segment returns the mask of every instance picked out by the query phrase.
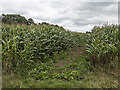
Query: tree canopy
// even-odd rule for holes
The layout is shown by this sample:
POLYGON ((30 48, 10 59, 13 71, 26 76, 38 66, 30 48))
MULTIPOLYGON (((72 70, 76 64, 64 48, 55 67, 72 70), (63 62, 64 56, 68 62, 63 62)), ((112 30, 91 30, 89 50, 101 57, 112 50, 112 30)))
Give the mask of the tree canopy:
POLYGON ((2 19, 2 23, 9 24, 28 24, 26 25, 34 24, 34 22, 32 18, 29 18, 28 21, 25 17, 18 14, 5 14, 7 15, 3 14, 2 13, 3 18, 2 19))
MULTIPOLYGON (((25 17, 18 14, 5 14, 7 15, 3 14, 2 14, 1 18, 2 16, 2 23, 7 24, 22 24, 31 25, 32 24, 37 25, 37 24, 35 24, 33 19, 31 18, 28 19, 28 21, 25 17)), ((66 30, 61 26, 55 25, 45 22, 41 22, 43 23, 39 23, 38 25, 42 26, 50 26, 60 28, 62 30, 66 30)))

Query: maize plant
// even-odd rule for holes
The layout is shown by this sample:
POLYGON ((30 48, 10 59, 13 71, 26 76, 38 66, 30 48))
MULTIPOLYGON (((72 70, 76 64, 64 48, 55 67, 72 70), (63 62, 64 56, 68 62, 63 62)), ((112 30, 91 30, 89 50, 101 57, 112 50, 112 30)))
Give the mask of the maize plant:
POLYGON ((86 50, 89 54, 92 61, 94 65, 100 62, 101 63, 108 63, 113 60, 117 57, 118 57, 119 50, 118 49, 119 44, 118 33, 119 35, 118 30, 118 26, 116 25, 113 25, 109 26, 102 26, 101 28, 99 27, 92 29, 92 31, 90 35, 90 37, 87 42, 87 46, 86 50))
POLYGON ((49 26, 30 25, 32 26, 18 25, 7 25, 3 24, 1 28, 2 28, 2 52, 3 66, 10 67, 14 67, 21 64, 35 62, 39 60, 42 62, 45 62, 49 56, 54 55, 54 53, 59 52, 63 50, 66 50, 75 46, 80 46, 81 39, 84 35, 85 38, 85 35, 68 31, 62 30, 60 28, 54 27, 47 25, 49 26))

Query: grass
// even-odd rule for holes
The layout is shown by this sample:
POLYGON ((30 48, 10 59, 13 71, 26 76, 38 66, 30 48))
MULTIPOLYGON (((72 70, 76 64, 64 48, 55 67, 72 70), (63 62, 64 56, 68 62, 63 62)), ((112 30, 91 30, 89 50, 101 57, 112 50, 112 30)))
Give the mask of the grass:
MULTIPOLYGON (((18 75, 17 75, 14 73, 3 75, 2 79, 3 88, 118 88, 118 72, 117 74, 118 70, 117 64, 116 62, 112 62, 111 65, 112 68, 108 69, 110 68, 104 68, 99 66, 98 68, 98 66, 94 67, 95 68, 91 71, 89 71, 86 73, 84 78, 78 81, 79 80, 70 80, 70 81, 59 79, 53 79, 37 80, 35 79, 30 77, 26 77, 18 75), (93 71, 94 70, 96 71, 93 71)), ((64 52, 63 52, 59 54, 55 54, 57 55, 53 57, 49 60, 55 59, 59 59, 58 60, 56 63, 59 63, 59 60, 63 61, 61 62, 65 62, 67 56, 67 59, 70 59, 71 62, 69 63, 73 64, 79 62, 83 59, 87 59, 88 58, 84 55, 80 55, 75 57, 68 56, 70 55, 68 51, 64 52), (64 54, 65 53, 67 54, 64 54)), ((75 53, 76 49, 74 50, 72 50, 71 53, 75 53)), ((59 67, 61 68, 66 67, 67 65, 63 66, 59 67)))
POLYGON ((9 69, 8 65, 7 65, 3 67, 2 84, 3 88, 69 88, 67 89, 72 88, 118 88, 118 65, 117 58, 109 64, 101 65, 103 64, 97 64, 97 65, 93 67, 91 63, 91 62, 93 59, 90 61, 89 57, 85 51, 86 50, 86 46, 85 46, 87 38, 82 38, 84 39, 80 39, 80 46, 75 48, 71 48, 71 49, 66 51, 62 51, 58 53, 52 53, 55 55, 48 57, 46 57, 45 60, 47 62, 40 62, 35 59, 33 59, 37 61, 28 63, 16 65, 16 67, 13 66, 13 67, 9 69), (9 73, 6 71, 7 70, 9 70, 9 73), (53 78, 52 76, 53 74, 53 78))
POLYGON ((87 77, 80 81, 73 80, 69 81, 61 80, 54 79, 42 80, 35 80, 32 78, 19 78, 14 75, 15 74, 7 75, 3 76, 3 89, 4 87, 15 88, 37 88, 35 87, 40 88, 117 88, 118 86, 118 81, 116 76, 112 75, 109 74, 102 71, 99 71, 95 72, 89 72, 87 75, 87 77))

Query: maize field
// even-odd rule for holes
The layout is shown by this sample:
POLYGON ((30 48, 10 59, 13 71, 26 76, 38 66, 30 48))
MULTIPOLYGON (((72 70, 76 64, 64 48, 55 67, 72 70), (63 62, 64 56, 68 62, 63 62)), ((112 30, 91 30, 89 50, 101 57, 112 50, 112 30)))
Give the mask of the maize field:
POLYGON ((54 27, 50 26, 45 26, 33 25, 29 26, 23 25, 6 25, 4 24, 1 26, 2 30, 2 54, 3 66, 7 66, 12 67, 16 66, 20 64, 36 62, 37 61, 46 62, 49 57, 53 55, 55 54, 53 53, 58 53, 63 50, 66 50, 81 45, 79 44, 85 40, 81 40, 85 38, 82 37, 87 37, 82 34, 68 31, 62 30, 59 28, 54 27))
POLYGON ((102 64, 109 63, 111 61, 115 60, 118 56, 119 52, 120 54, 119 45, 120 45, 118 37, 119 36, 118 27, 119 26, 115 25, 108 26, 107 25, 105 26, 93 28, 91 34, 90 32, 90 37, 87 42, 87 46, 86 51, 89 53, 91 61, 92 61, 94 65, 98 63, 104 63, 102 64))
POLYGON ((87 89, 88 87, 101 88, 105 87, 106 88, 114 88, 118 87, 118 72, 117 63, 111 62, 113 61, 117 61, 120 56, 120 47, 119 36, 118 27, 117 25, 105 26, 99 27, 99 26, 92 29, 92 32, 84 33, 73 32, 63 29, 62 28, 49 25, 14 25, 2 24, 1 29, 2 37, 1 42, 2 40, 2 69, 3 79, 2 83, 3 87, 25 88, 26 87, 34 88, 38 87, 42 88, 42 87, 46 88, 48 84, 49 85, 53 85, 53 88, 57 87, 57 89, 59 85, 64 86, 68 88, 67 83, 69 82, 71 87, 76 87, 78 88, 81 84, 83 88, 85 86, 87 89), (107 67, 106 71, 105 68, 100 68, 94 69, 96 65, 101 66, 106 65, 104 66, 111 65, 110 69, 107 67), (59 80, 60 82, 56 85, 56 84, 59 80), (54 81, 51 82, 51 80, 56 80, 54 81), (102 69, 105 70, 105 71, 102 71, 102 69), (55 82, 55 84, 53 84, 53 82, 55 82), (39 83, 44 82, 41 84, 39 83), (56 62, 53 61, 55 60, 56 62))

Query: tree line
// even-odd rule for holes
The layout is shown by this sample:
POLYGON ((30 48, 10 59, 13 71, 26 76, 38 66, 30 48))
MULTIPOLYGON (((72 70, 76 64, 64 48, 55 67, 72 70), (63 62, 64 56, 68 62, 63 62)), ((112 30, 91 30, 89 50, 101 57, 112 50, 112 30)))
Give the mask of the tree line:
POLYGON ((3 19, 2 17, 2 23, 7 24, 24 24, 28 25, 35 24, 33 19, 31 18, 28 19, 28 21, 25 17, 18 14, 5 14, 7 15, 3 14, 2 15, 3 19))
MULTIPOLYGON (((32 18, 29 18, 28 21, 25 17, 18 14, 2 14, 2 23, 7 24, 20 24, 33 25, 31 24, 36 25, 37 25, 32 18)), ((41 22, 43 23, 38 23, 38 25, 43 26, 41 25, 50 26, 48 25, 59 28, 63 30, 66 30, 61 26, 50 24, 46 22, 41 22)))

